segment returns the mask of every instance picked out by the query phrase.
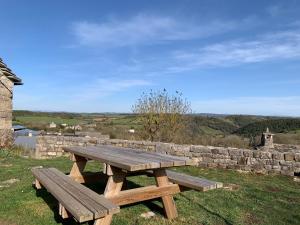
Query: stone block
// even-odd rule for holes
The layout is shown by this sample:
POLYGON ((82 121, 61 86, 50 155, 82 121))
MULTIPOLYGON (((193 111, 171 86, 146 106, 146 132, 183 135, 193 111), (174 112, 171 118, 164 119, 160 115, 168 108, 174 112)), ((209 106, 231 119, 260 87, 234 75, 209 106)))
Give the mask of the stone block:
POLYGON ((271 170, 272 169, 272 165, 266 165, 263 167, 267 170, 271 170))
POLYGON ((261 152, 260 157, 262 159, 272 159, 272 153, 270 152, 261 152))
POLYGON ((228 150, 225 148, 214 148, 216 149, 211 149, 211 151, 213 154, 224 155, 228 155, 228 150))
POLYGON ((162 143, 158 142, 159 143, 156 143, 155 151, 159 153, 170 153, 172 149, 173 144, 166 143, 162 143))
POLYGON ((295 154, 293 153, 285 153, 284 155, 284 159, 287 161, 294 161, 295 157, 295 154))
POLYGON ((205 163, 212 162, 213 162, 213 159, 209 157, 202 157, 202 162, 207 162, 205 163))
POLYGON ((251 163, 250 158, 248 157, 239 157, 237 163, 237 164, 242 165, 250 165, 251 163))
POLYGON ((243 155, 246 157, 253 157, 253 151, 251 150, 243 150, 243 155))
POLYGON ((198 165, 199 167, 206 168, 207 166, 207 162, 199 162, 198 165))
POLYGON ((294 171, 288 170, 282 170, 281 169, 280 174, 288 176, 294 176, 294 171))
POLYGON ((200 153, 211 153, 211 149, 206 147, 207 146, 193 145, 192 145, 190 150, 191 152, 200 153))
POLYGON ((47 155, 50 156, 56 156, 58 154, 55 152, 47 152, 47 155))
POLYGON ((237 149, 232 149, 232 148, 228 150, 230 156, 242 156, 243 154, 243 150, 237 149))
POLYGON ((300 162, 300 153, 296 153, 295 156, 295 160, 296 162, 300 162))
POLYGON ((218 163, 217 166, 217 168, 226 169, 227 168, 227 164, 225 163, 218 163))
POLYGON ((210 162, 208 164, 207 162, 207 167, 210 168, 217 168, 217 165, 219 164, 210 162))
POLYGON ((284 154, 279 152, 272 152, 272 158, 276 160, 283 160, 284 158, 284 154))

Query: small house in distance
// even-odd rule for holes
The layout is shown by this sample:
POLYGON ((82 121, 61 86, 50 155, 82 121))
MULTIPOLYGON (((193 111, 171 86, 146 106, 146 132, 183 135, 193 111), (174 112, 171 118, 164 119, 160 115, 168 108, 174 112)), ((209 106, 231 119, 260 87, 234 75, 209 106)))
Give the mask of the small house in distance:
POLYGON ((13 89, 14 85, 22 85, 22 80, 15 75, 7 66, 0 57, 0 147, 2 147, 9 146, 12 142, 12 109, 13 89))
POLYGON ((56 128, 57 127, 56 123, 52 122, 49 124, 49 128, 56 128))

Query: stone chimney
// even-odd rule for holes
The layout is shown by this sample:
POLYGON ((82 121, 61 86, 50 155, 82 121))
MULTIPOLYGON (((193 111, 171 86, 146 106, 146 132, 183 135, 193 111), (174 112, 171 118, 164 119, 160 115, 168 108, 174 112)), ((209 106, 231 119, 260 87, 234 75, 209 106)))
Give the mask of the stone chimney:
POLYGON ((267 128, 265 132, 262 133, 261 140, 261 145, 259 145, 265 149, 265 150, 268 149, 272 149, 274 148, 273 139, 274 134, 272 134, 269 130, 269 128, 267 128))

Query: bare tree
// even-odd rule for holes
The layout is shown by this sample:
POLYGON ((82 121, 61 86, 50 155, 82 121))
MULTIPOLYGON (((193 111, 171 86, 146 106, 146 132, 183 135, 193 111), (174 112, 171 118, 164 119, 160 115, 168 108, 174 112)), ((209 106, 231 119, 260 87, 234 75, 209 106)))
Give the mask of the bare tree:
POLYGON ((191 112, 191 108, 190 104, 187 100, 182 97, 182 93, 176 91, 175 95, 169 95, 165 88, 164 90, 155 92, 151 90, 150 93, 143 93, 136 103, 133 107, 133 112, 140 116, 141 123, 143 127, 142 134, 143 138, 153 141, 166 141, 171 142, 175 139, 178 134, 185 126, 185 115, 191 112))

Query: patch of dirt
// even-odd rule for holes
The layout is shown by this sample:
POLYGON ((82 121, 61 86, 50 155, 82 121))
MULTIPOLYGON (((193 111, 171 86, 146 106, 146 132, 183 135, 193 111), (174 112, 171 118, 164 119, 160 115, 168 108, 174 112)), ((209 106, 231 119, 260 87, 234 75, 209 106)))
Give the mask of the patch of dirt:
POLYGON ((38 203, 35 201, 31 201, 33 202, 27 202, 24 204, 24 208, 25 207, 29 209, 34 212, 35 215, 42 216, 46 215, 49 210, 49 206, 48 205, 43 203, 43 204, 38 203))
POLYGON ((262 224, 263 224, 263 221, 260 219, 256 217, 257 216, 252 213, 246 213, 244 217, 245 223, 245 224, 249 225, 262 224))
POLYGON ((13 184, 20 181, 21 180, 17 179, 13 178, 14 179, 10 179, 5 181, 0 182, 0 188, 5 188, 9 187, 13 184))
POLYGON ((230 191, 236 191, 240 189, 240 185, 228 183, 226 183, 223 185, 223 189, 230 191))
POLYGON ((13 164, 0 164, 0 167, 5 167, 5 168, 13 166, 13 164))
POLYGON ((251 171, 241 170, 237 170, 237 172, 243 174, 247 174, 251 173, 251 171))
POLYGON ((271 186, 267 186, 266 189, 266 191, 271 192, 278 192, 283 191, 279 188, 278 188, 271 186))
POLYGON ((16 225, 18 224, 7 222, 9 221, 0 220, 0 225, 16 225))
POLYGON ((298 182, 300 182, 300 177, 298 176, 296 177, 295 178, 294 176, 293 181, 298 182))

